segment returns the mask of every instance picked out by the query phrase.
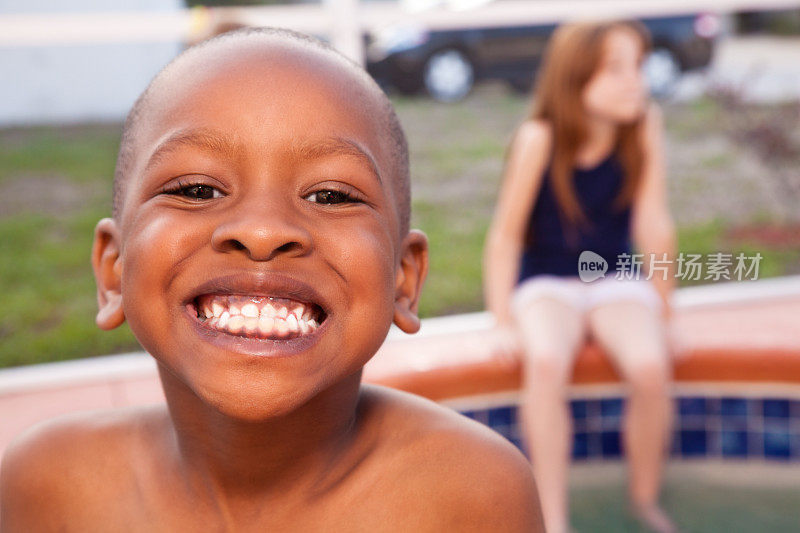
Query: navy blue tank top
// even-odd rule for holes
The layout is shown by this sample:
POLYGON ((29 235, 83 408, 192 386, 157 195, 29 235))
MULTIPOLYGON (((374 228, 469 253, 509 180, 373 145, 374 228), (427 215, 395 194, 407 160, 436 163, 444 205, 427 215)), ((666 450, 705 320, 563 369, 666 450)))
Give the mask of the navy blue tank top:
POLYGON ((527 240, 522 256, 518 284, 533 275, 546 274, 561 276, 578 276, 578 257, 583 250, 590 250, 602 256, 608 263, 608 269, 611 273, 617 269, 617 256, 622 253, 631 253, 630 234, 630 206, 618 210, 613 204, 623 184, 624 170, 613 153, 592 169, 574 168, 574 188, 579 202, 588 220, 588 225, 577 227, 568 224, 559 217, 560 210, 552 186, 549 167, 546 172, 529 220, 527 240))

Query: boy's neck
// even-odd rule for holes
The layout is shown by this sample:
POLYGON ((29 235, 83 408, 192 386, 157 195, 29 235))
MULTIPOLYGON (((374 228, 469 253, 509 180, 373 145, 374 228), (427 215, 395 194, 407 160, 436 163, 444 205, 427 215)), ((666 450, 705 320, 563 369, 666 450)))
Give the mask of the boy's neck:
POLYGON ((203 401, 159 364, 159 370, 174 431, 176 459, 187 482, 196 486, 200 484, 212 492, 211 496, 218 499, 233 493, 267 495, 275 491, 278 495, 290 489, 312 488, 324 482, 327 475, 334 477, 349 462, 345 456, 354 456, 350 444, 355 434, 356 411, 359 406, 361 372, 357 373, 318 395, 295 411, 273 419, 256 422, 236 419, 225 415, 203 401))

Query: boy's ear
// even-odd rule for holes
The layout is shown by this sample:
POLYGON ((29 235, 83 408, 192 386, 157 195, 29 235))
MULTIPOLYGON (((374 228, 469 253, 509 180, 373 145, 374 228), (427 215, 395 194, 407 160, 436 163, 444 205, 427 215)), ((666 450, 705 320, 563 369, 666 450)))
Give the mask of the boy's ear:
POLYGON ((401 243, 401 254, 400 265, 397 273, 394 312, 394 323, 402 330, 407 333, 416 333, 420 327, 420 321, 417 315, 418 305, 422 287, 428 272, 428 240, 423 232, 416 230, 411 230, 401 243))
POLYGON ((120 257, 119 234, 116 222, 108 217, 98 221, 95 231, 92 252, 92 263, 97 287, 98 311, 96 318, 96 323, 101 329, 108 330, 114 329, 123 323, 125 319, 122 302, 121 287, 122 266, 120 257))

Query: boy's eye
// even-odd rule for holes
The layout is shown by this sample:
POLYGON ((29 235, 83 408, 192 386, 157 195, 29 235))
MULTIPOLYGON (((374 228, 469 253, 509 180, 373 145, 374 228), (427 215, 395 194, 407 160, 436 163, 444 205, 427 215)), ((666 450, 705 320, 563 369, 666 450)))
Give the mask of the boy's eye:
POLYGON ((309 201, 321 204, 330 205, 344 203, 354 203, 359 201, 355 198, 347 193, 340 191, 327 189, 325 190, 321 190, 310 194, 305 198, 309 201))
POLYGON ((222 193, 214 187, 207 185, 200 184, 180 185, 174 189, 165 191, 166 194, 180 196, 195 200, 205 200, 222 197, 222 193))

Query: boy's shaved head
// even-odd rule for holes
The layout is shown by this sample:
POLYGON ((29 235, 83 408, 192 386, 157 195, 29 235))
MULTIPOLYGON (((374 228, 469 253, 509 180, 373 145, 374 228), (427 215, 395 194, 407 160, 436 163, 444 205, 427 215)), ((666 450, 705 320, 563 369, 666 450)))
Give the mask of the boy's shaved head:
POLYGON ((162 91, 169 91, 168 75, 189 57, 218 47, 241 43, 263 42, 266 47, 272 42, 272 46, 288 45, 327 56, 333 61, 337 62, 361 83, 361 87, 373 96, 372 100, 376 108, 375 120, 378 124, 379 131, 384 132, 390 144, 391 160, 389 164, 392 186, 396 200, 401 235, 408 233, 410 220, 410 184, 408 147, 406 138, 392 104, 374 80, 358 65, 341 54, 329 45, 315 38, 290 30, 275 28, 248 28, 223 34, 203 42, 183 52, 158 73, 134 104, 126 119, 123 130, 114 177, 113 194, 113 213, 115 218, 119 217, 123 207, 126 183, 130 178, 137 152, 137 135, 144 117, 149 110, 152 99, 162 91))

